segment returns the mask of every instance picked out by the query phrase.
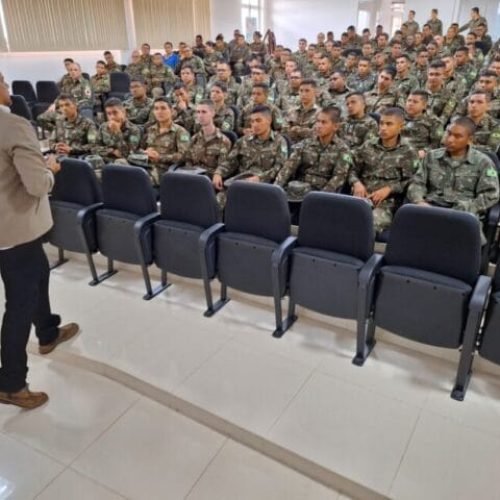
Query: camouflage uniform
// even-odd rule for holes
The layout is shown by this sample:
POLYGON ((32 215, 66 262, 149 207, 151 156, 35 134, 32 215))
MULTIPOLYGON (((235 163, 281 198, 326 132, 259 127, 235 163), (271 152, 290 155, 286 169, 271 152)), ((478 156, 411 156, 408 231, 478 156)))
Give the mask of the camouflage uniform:
POLYGON ((370 74, 363 78, 362 79, 358 73, 349 77, 347 81, 347 85, 350 90, 363 93, 370 91, 375 87, 376 83, 377 77, 374 73, 370 73, 370 74))
POLYGON ((444 88, 435 92, 431 92, 428 88, 424 89, 428 92, 429 96, 427 109, 429 114, 432 114, 439 118, 444 126, 453 114, 457 105, 457 99, 450 91, 444 88))
POLYGON ((221 175, 224 179, 240 173, 249 172, 259 177, 261 182, 265 182, 269 183, 273 182, 277 174, 283 166, 288 156, 288 147, 284 138, 278 133, 271 131, 269 138, 263 141, 256 136, 250 135, 243 137, 238 140, 229 154, 227 161, 219 165, 216 170, 215 174, 221 175))
POLYGON ((195 55, 191 56, 193 57, 181 59, 180 62, 180 69, 187 65, 191 66, 193 69, 195 74, 201 74, 205 75, 205 66, 203 60, 199 57, 195 55))
POLYGON ((206 74, 210 76, 214 76, 216 73, 216 67, 217 63, 221 61, 221 57, 218 53, 214 52, 214 53, 206 55, 203 60, 206 74))
MULTIPOLYGON (((228 105, 237 105, 238 96, 240 91, 240 86, 232 76, 227 82, 222 82, 226 84, 228 90, 227 91, 225 102, 228 105)), ((208 98, 210 95, 210 91, 213 84, 218 81, 217 74, 208 81, 206 93, 208 98)))
POLYGON ((215 111, 214 122, 217 128, 224 132, 227 131, 235 131, 235 114, 232 108, 225 106, 220 109, 215 111))
POLYGON ((429 19, 427 22, 431 30, 433 35, 442 35, 443 31, 443 25, 441 20, 439 19, 429 19))
POLYGON ((375 140, 378 135, 378 124, 373 118, 366 114, 363 118, 357 119, 349 117, 343 122, 339 132, 339 136, 349 147, 354 148, 361 146, 366 142, 375 140))
POLYGON ((294 60, 296 61, 299 68, 303 71, 305 68, 307 64, 308 60, 308 53, 306 49, 305 51, 301 52, 300 51, 296 51, 293 55, 294 60))
POLYGON ((413 35, 419 31, 419 24, 415 21, 407 21, 402 24, 402 28, 406 28, 408 36, 409 35, 413 35))
POLYGON ((399 106, 404 107, 407 98, 411 92, 419 87, 419 83, 416 77, 411 74, 402 78, 397 75, 395 79, 394 87, 399 95, 399 106))
POLYGON ((154 89, 160 89, 163 95, 164 92, 163 84, 167 83, 173 85, 177 79, 170 67, 166 66, 163 63, 159 66, 152 64, 147 68, 143 70, 143 75, 146 81, 148 93, 152 93, 154 89))
POLYGON ((129 74, 131 79, 136 78, 141 78, 144 76, 144 72, 146 67, 142 62, 140 63, 130 63, 125 70, 125 72, 129 74))
POLYGON ((78 114, 76 120, 72 122, 62 116, 57 117, 55 128, 49 140, 50 149, 54 149, 57 143, 63 143, 69 145, 71 148, 70 156, 77 156, 91 153, 94 147, 97 139, 97 132, 96 127, 93 121, 78 114))
POLYGON ((300 106, 300 96, 298 90, 293 90, 289 85, 285 85, 276 100, 275 104, 284 112, 288 112, 292 107, 300 106))
POLYGON ((393 214, 399 205, 398 196, 402 197, 410 180, 420 164, 417 152, 410 146, 401 142, 395 147, 391 149, 384 147, 381 140, 366 143, 354 151, 354 166, 349 173, 349 182, 351 186, 360 181, 366 188, 369 194, 384 187, 391 187, 391 193, 389 197, 373 209, 375 231, 381 232, 389 227, 392 222, 393 214))
POLYGON ((108 73, 117 72, 122 72, 121 67, 118 63, 114 62, 113 63, 105 65, 108 72, 108 73))
POLYGON ((424 113, 420 116, 412 118, 405 113, 405 124, 401 134, 401 139, 418 151, 439 148, 444 134, 444 128, 440 119, 435 116, 424 113))
POLYGON ((450 40, 449 40, 445 37, 444 39, 443 46, 448 52, 450 54, 454 54, 456 50, 457 49, 463 45, 463 40, 464 39, 460 40, 460 37, 457 36, 450 40))
POLYGON ((304 139, 312 137, 313 133, 313 127, 316 121, 316 117, 320 109, 316 104, 311 108, 307 110, 301 104, 298 106, 290 109, 287 113, 285 119, 285 124, 283 128, 283 133, 287 135, 294 143, 298 142, 304 139))
POLYGON ((231 149, 231 142, 218 128, 213 136, 206 138, 202 131, 195 134, 191 140, 190 146, 185 155, 185 163, 187 167, 199 166, 205 168, 209 176, 212 177, 215 171, 220 164, 224 164, 227 160, 228 155, 231 149))
POLYGON ((423 67, 423 68, 416 65, 415 65, 412 70, 411 72, 413 76, 417 79, 418 85, 418 86, 422 88, 426 86, 425 85, 427 81, 427 76, 428 66, 423 67))
POLYGON ((490 152, 496 154, 500 145, 500 123, 488 114, 487 113, 477 125, 476 123, 476 130, 473 137, 473 143, 475 148, 483 152, 490 152))
POLYGON ((320 107, 335 106, 341 109, 343 117, 347 115, 346 100, 347 96, 351 91, 346 87, 343 91, 339 92, 331 89, 328 89, 320 93, 318 101, 320 107))
POLYGON ((67 89, 71 86, 73 81, 70 75, 69 74, 65 74, 57 83, 58 88, 59 88, 61 93, 67 93, 67 89))
POLYGON ((459 75, 455 74, 451 77, 445 81, 445 88, 450 91, 451 94, 454 95, 457 100, 458 101, 464 97, 467 92, 467 84, 466 79, 459 75))
POLYGON ((471 213, 477 216, 483 214, 499 200, 499 186, 497 173, 492 162, 486 155, 471 147, 465 157, 460 159, 452 159, 444 148, 439 149, 429 152, 410 183, 407 196, 412 203, 418 203, 424 201, 433 204, 471 213))
POLYGON ((278 173, 274 184, 284 187, 292 180, 297 180, 308 183, 313 190, 338 191, 344 186, 347 181, 348 173, 353 163, 352 157, 348 147, 343 141, 335 136, 328 145, 323 145, 317 137, 311 137, 293 146, 292 154, 278 173))
POLYGON ((187 88, 187 92, 188 92, 190 98, 190 102, 193 104, 197 104, 202 100, 204 99, 204 95, 205 93, 203 88, 195 84, 193 84, 187 88))
POLYGON ((471 62, 478 71, 479 71, 483 68, 484 64, 485 57, 483 53, 480 49, 476 49, 471 57, 471 62))
POLYGON ((195 124, 195 107, 191 104, 188 105, 186 109, 181 109, 177 103, 172 109, 173 113, 173 122, 181 126, 185 129, 191 134, 194 132, 195 124))
POLYGON ((184 158, 190 146, 190 135, 184 128, 177 124, 173 123, 168 131, 160 132, 159 123, 154 123, 145 130, 141 144, 141 149, 152 148, 160 154, 159 162, 152 162, 153 168, 151 174, 154 184, 158 186, 162 175, 172 164, 181 162, 184 158))
POLYGON ((379 94, 378 90, 374 89, 374 90, 365 94, 366 108, 366 112, 379 112, 387 108, 397 106, 399 99, 399 95, 394 87, 392 87, 383 94, 379 94))
POLYGON ((480 25, 478 24, 485 24, 486 27, 488 27, 487 19, 481 16, 476 20, 470 20, 465 24, 459 28, 459 32, 461 32, 466 30, 473 31, 480 25))
POLYGON ((103 95, 109 93, 111 89, 110 84, 110 78, 109 74, 102 75, 100 76, 96 74, 92 77, 90 81, 92 90, 94 95, 94 104, 101 104, 101 100, 103 95))
POLYGON ((136 125, 143 125, 147 123, 150 119, 153 107, 153 99, 147 97, 142 101, 130 97, 129 99, 125 100, 123 104, 126 111, 128 120, 132 123, 136 125))
POLYGON ((466 82, 466 89, 470 89, 476 80, 478 75, 478 70, 472 63, 468 63, 461 66, 456 66, 455 70, 456 74, 462 77, 466 82))
POLYGON ((242 46, 236 46, 231 50, 229 54, 229 61, 234 71, 235 75, 240 75, 244 72, 245 68, 245 61, 251 56, 250 50, 246 44, 242 46))
MULTIPOLYGON (((237 107, 242 108, 250 101, 253 87, 254 83, 251 79, 246 79, 240 86, 237 101, 237 107)), ((270 88, 268 96, 268 104, 273 104, 276 99, 274 88, 270 88)), ((266 84, 269 85, 269 81, 267 81, 266 84)))
MULTIPOLYGON (((255 106, 253 102, 249 102, 241 111, 238 120, 238 132, 243 135, 243 130, 250 128, 250 119, 252 111, 255 106)), ((272 104, 265 104, 271 110, 272 116, 272 129, 275 131, 279 131, 283 128, 284 122, 282 114, 278 107, 272 104)))
POLYGON ((141 133, 138 127, 130 122, 126 121, 122 126, 118 133, 111 132, 106 121, 99 128, 96 144, 92 153, 98 155, 107 163, 113 163, 117 158, 126 159, 132 153, 136 152, 140 144, 141 133), (114 150, 118 150, 121 154, 115 157, 114 150))

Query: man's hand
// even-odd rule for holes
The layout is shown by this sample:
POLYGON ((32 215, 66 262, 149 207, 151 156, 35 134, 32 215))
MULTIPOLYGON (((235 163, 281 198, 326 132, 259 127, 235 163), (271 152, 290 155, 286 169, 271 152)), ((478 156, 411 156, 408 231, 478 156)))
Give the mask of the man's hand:
POLYGON ((245 180, 249 182, 260 182, 260 178, 259 177, 254 175, 255 176, 252 176, 246 179, 245 180))
POLYGON ((53 155, 49 155, 46 159, 46 165, 48 169, 52 171, 53 174, 57 174, 60 171, 61 167, 60 163, 58 163, 55 156, 53 155))
POLYGON ((180 110, 186 110, 188 107, 187 102, 181 99, 179 100, 178 100, 177 104, 180 110))
POLYGON ((117 121, 110 120, 109 122, 108 120, 108 129, 113 133, 119 133, 121 130, 121 123, 117 121))
POLYGON ((56 104, 54 103, 52 103, 47 110, 49 112, 55 112, 56 108, 56 104))
POLYGON ((160 155, 157 151, 150 147, 145 150, 145 154, 147 154, 149 160, 154 161, 158 161, 160 157, 160 155))
POLYGON ((222 176, 218 174, 214 174, 213 176, 212 183, 214 187, 217 191, 221 191, 223 188, 223 181, 222 176))
POLYGON ((247 128, 243 129, 243 135, 246 136, 251 135, 252 133, 252 129, 250 128, 247 128))
POLYGON ((377 190, 372 193, 367 198, 371 199, 375 206, 379 205, 382 202, 388 198, 391 193, 392 192, 390 187, 384 187, 382 188, 377 190))
POLYGON ((57 143, 55 147, 55 150, 57 154, 70 154, 72 149, 68 144, 62 143, 57 143))
POLYGON ((424 201, 421 201, 416 204, 419 206, 431 206, 430 204, 424 201))
POLYGON ((420 159, 424 159, 426 156, 426 151, 424 150, 419 150, 418 153, 418 155, 420 159))
POLYGON ((117 158, 121 158, 123 157, 121 151, 118 149, 112 149, 111 154, 117 158))
POLYGON ((368 194, 365 186, 359 181, 354 183, 353 188, 353 195, 356 197, 366 198, 368 194))

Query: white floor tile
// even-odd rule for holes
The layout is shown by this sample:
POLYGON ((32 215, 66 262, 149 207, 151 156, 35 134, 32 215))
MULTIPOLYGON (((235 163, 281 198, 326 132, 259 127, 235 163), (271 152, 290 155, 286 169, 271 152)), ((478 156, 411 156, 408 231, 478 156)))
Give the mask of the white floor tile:
POLYGON ((442 500, 499 499, 498 474, 500 470, 500 440, 492 436, 468 429, 447 418, 423 411, 391 491, 391 497, 403 500, 410 499, 442 500))
POLYGON ((256 352, 247 347, 231 341, 181 385, 176 392, 179 396, 189 400, 216 414, 250 430, 258 432, 265 432, 279 416, 311 373, 311 367, 278 356, 256 352))
POLYGON ((71 469, 67 469, 50 484, 40 495, 36 497, 36 500, 123 500, 123 497, 84 477, 71 469))
POLYGON ((185 418, 151 401, 140 400, 107 432, 74 463, 73 467, 80 472, 130 499, 136 500, 181 499, 186 495, 225 441, 224 437, 185 418))
POLYGON ((268 435, 270 439, 350 479, 372 488, 381 493, 387 493, 403 455, 418 416, 419 409, 414 406, 384 397, 351 384, 323 374, 315 374, 302 389, 298 395, 268 435))
MULTIPOLYGON (((33 498, 53 480, 63 469, 63 465, 58 463, 4 434, 0 434, 0 500, 28 500, 33 498)), ((0 415, 3 410, 3 404, 0 410, 0 415)))
POLYGON ((288 500, 336 500, 339 494, 295 472, 276 462, 230 440, 209 466, 186 500, 288 500))
POLYGON ((29 379, 34 390, 42 390, 48 392, 50 400, 46 405, 33 411, 26 412, 14 407, 2 407, 0 414, 0 429, 4 432, 32 447, 39 450, 61 462, 68 464, 89 445, 131 405, 139 396, 135 393, 112 381, 61 363, 56 363, 32 355, 30 359, 30 369, 29 379))

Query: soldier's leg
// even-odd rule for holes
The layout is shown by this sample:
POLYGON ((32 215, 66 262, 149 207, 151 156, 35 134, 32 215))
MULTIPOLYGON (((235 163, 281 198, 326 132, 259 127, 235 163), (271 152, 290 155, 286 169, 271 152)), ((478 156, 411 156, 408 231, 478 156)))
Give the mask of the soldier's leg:
POLYGON ((380 233, 385 230, 389 228, 392 222, 393 218, 392 208, 385 206, 375 207, 373 210, 374 226, 376 233, 380 233))
POLYGON ((57 114, 55 111, 48 111, 48 110, 38 116, 36 120, 38 125, 44 130, 51 132, 54 130, 56 122, 57 114))

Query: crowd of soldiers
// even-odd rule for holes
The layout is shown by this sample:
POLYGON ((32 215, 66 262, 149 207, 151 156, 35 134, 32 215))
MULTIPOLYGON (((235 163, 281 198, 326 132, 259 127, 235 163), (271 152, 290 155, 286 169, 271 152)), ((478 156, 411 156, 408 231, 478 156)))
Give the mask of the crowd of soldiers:
POLYGON ((164 54, 152 53, 148 43, 132 53, 129 65, 120 68, 108 50, 96 65, 96 73, 89 81, 83 77, 80 66, 70 58, 65 60, 67 73, 59 83, 61 94, 55 103, 38 118, 40 125, 51 132, 51 148, 59 155, 86 156, 93 164, 122 163, 146 167, 155 186, 164 172, 173 167, 200 168, 212 179, 220 204, 224 206, 225 190, 233 179, 280 184, 288 194, 292 206, 310 191, 344 192, 363 198, 373 206, 375 229, 379 233, 389 228, 396 209, 405 201, 468 211, 480 217, 499 200, 498 176, 494 161, 500 145, 500 98, 498 87, 500 75, 500 41, 493 42, 488 33, 488 23, 474 7, 469 22, 462 26, 453 23, 445 33, 436 8, 421 30, 413 11, 392 38, 378 25, 374 35, 366 28, 360 36, 352 25, 337 41, 332 32, 318 34, 315 44, 300 38, 297 51, 278 45, 270 49, 258 31, 249 44, 237 29, 228 44, 220 34, 213 43, 198 36, 193 47, 181 42, 178 52, 167 41, 164 54), (124 100, 109 97, 111 72, 124 71, 131 75, 130 96, 124 100), (92 108, 90 117, 82 110, 92 108))

